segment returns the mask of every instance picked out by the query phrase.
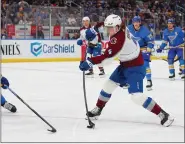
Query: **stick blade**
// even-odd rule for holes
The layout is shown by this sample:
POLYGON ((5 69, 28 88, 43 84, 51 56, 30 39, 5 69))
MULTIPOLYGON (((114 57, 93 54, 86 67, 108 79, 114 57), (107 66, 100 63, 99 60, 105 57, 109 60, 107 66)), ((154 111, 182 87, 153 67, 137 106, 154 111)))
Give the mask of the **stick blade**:
POLYGON ((92 129, 96 128, 95 127, 95 124, 93 122, 89 122, 91 123, 87 126, 87 128, 92 129))
POLYGON ((57 130, 55 129, 49 130, 49 129, 47 130, 53 133, 57 132, 57 130))

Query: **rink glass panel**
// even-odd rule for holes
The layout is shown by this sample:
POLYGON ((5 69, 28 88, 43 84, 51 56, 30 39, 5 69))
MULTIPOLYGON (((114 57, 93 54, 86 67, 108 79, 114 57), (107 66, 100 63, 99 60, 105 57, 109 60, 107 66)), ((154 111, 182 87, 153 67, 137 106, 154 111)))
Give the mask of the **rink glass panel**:
MULTIPOLYGON (((155 40, 161 40, 162 36, 162 32, 166 26, 166 21, 162 20, 162 16, 165 16, 167 20, 166 14, 162 12, 157 14, 156 13, 144 12, 131 11, 126 9, 120 8, 115 8, 110 9, 106 8, 98 8, 92 7, 88 8, 74 7, 59 7, 39 6, 35 6, 33 5, 23 10, 23 15, 19 14, 19 19, 10 17, 14 7, 15 6, 9 6, 6 11, 6 15, 2 22, 4 28, 7 32, 12 33, 12 38, 17 39, 41 39, 37 31, 40 25, 44 34, 44 39, 74 39, 74 35, 79 35, 79 30, 82 25, 82 18, 85 16, 89 16, 91 20, 91 24, 94 25, 98 22, 104 21, 107 16, 113 13, 118 15, 125 21, 127 25, 132 23, 132 19, 135 15, 139 15, 141 17, 143 25, 147 26, 155 38, 155 40), (9 25, 14 25, 12 27, 9 25)), ((176 15, 177 25, 180 26, 184 26, 184 15, 176 15), (180 22, 178 22, 179 20, 180 18, 180 22)), ((100 29, 100 31, 104 40, 108 39, 107 34, 104 29, 100 29)))

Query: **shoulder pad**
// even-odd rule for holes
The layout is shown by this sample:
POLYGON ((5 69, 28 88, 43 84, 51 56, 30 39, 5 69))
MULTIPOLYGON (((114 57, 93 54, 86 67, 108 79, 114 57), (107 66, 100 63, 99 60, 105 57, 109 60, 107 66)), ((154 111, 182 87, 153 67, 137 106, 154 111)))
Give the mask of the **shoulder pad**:
POLYGON ((85 27, 81 27, 80 30, 80 31, 85 29, 85 27))

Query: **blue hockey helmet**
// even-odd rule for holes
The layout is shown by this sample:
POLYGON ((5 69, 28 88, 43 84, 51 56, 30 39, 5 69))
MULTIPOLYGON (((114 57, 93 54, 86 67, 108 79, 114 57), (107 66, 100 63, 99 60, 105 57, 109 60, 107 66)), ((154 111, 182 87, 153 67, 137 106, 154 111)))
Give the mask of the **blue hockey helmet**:
POLYGON ((133 20, 132 18, 132 23, 137 22, 141 22, 141 20, 140 16, 134 16, 133 20))
POLYGON ((168 19, 167 22, 168 23, 170 23, 175 24, 175 20, 171 18, 172 19, 168 19))
POLYGON ((94 28, 90 28, 86 30, 86 39, 89 41, 91 41, 96 37, 97 33, 95 29, 94 28))

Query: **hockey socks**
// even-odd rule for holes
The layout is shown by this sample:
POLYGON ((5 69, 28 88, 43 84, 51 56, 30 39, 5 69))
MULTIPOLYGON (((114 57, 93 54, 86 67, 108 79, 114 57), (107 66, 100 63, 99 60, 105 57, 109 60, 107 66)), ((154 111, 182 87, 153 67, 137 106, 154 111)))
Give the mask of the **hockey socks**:
POLYGON ((111 94, 108 93, 103 90, 101 90, 100 95, 96 104, 97 107, 102 108, 104 107, 107 102, 108 102, 111 97, 111 94))
POLYGON ((148 97, 145 102, 144 101, 143 107, 149 111, 150 111, 155 114, 157 115, 161 112, 161 108, 152 98, 148 97))
POLYGON ((149 111, 157 115, 158 115, 161 120, 161 125, 163 125, 167 127, 171 125, 173 123, 174 119, 170 117, 170 115, 163 110, 152 98, 148 97, 142 106, 149 111))

